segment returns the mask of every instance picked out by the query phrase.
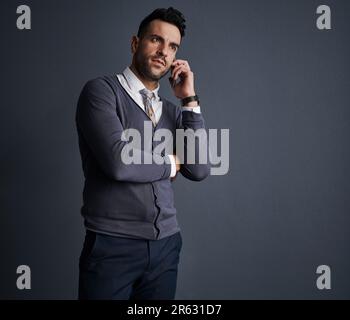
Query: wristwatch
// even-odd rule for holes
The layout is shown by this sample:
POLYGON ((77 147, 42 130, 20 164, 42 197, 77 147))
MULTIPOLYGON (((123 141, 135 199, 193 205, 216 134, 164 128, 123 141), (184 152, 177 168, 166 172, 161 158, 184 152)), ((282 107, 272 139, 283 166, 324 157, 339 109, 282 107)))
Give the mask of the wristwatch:
POLYGON ((183 107, 184 106, 190 102, 195 101, 197 101, 199 105, 199 99, 198 95, 193 95, 195 96, 191 96, 181 99, 181 103, 183 107))

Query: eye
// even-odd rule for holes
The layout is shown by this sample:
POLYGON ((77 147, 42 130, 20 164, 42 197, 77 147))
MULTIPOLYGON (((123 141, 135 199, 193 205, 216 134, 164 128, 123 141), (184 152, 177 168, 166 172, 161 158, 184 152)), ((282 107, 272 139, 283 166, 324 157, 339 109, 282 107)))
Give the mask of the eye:
POLYGON ((177 51, 177 46, 173 45, 171 45, 171 48, 173 51, 177 51))
POLYGON ((159 41, 158 37, 152 37, 151 40, 151 42, 155 43, 159 41))

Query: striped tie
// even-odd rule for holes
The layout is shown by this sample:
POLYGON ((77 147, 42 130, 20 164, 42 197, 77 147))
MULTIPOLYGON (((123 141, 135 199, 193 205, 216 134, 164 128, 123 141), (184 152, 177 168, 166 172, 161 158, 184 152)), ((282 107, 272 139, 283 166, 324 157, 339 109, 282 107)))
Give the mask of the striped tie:
POLYGON ((156 99, 155 98, 155 94, 151 91, 146 88, 140 90, 140 94, 142 95, 144 103, 145 109, 145 110, 147 114, 151 120, 154 126, 156 126, 156 120, 154 112, 152 106, 152 100, 156 99))

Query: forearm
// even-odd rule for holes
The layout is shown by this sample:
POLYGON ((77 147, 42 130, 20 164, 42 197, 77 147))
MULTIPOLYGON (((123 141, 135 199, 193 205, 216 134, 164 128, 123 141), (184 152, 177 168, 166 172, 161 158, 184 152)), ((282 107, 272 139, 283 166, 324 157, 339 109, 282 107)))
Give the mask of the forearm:
POLYGON ((183 111, 181 115, 181 127, 184 131, 184 136, 177 140, 177 149, 176 153, 181 157, 181 164, 180 171, 183 176, 191 180, 200 181, 206 178, 209 174, 210 167, 209 164, 209 154, 208 135, 202 114, 188 111, 183 111))
POLYGON ((100 168, 106 175, 112 179, 120 181, 141 182, 152 182, 170 177, 171 166, 169 156, 163 158, 163 163, 156 163, 153 159, 152 151, 148 152, 138 148, 133 148, 133 152, 136 159, 141 159, 140 163, 128 163, 123 156, 127 150, 128 142, 123 139, 124 129, 118 116, 115 109, 115 98, 109 87, 101 79, 89 81, 83 90, 80 96, 76 116, 76 123, 81 135, 100 168), (146 158, 151 159, 150 163, 143 162, 146 158))

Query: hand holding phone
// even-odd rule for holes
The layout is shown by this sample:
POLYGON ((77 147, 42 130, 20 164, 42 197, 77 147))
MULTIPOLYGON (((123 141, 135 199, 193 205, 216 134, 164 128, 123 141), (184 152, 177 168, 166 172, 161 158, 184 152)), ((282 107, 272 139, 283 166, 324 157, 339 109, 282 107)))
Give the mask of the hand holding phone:
POLYGON ((195 96, 194 83, 194 75, 190 68, 189 63, 185 60, 176 59, 173 62, 170 69, 171 75, 169 78, 169 81, 172 88, 176 97, 180 99, 191 96, 195 96))

